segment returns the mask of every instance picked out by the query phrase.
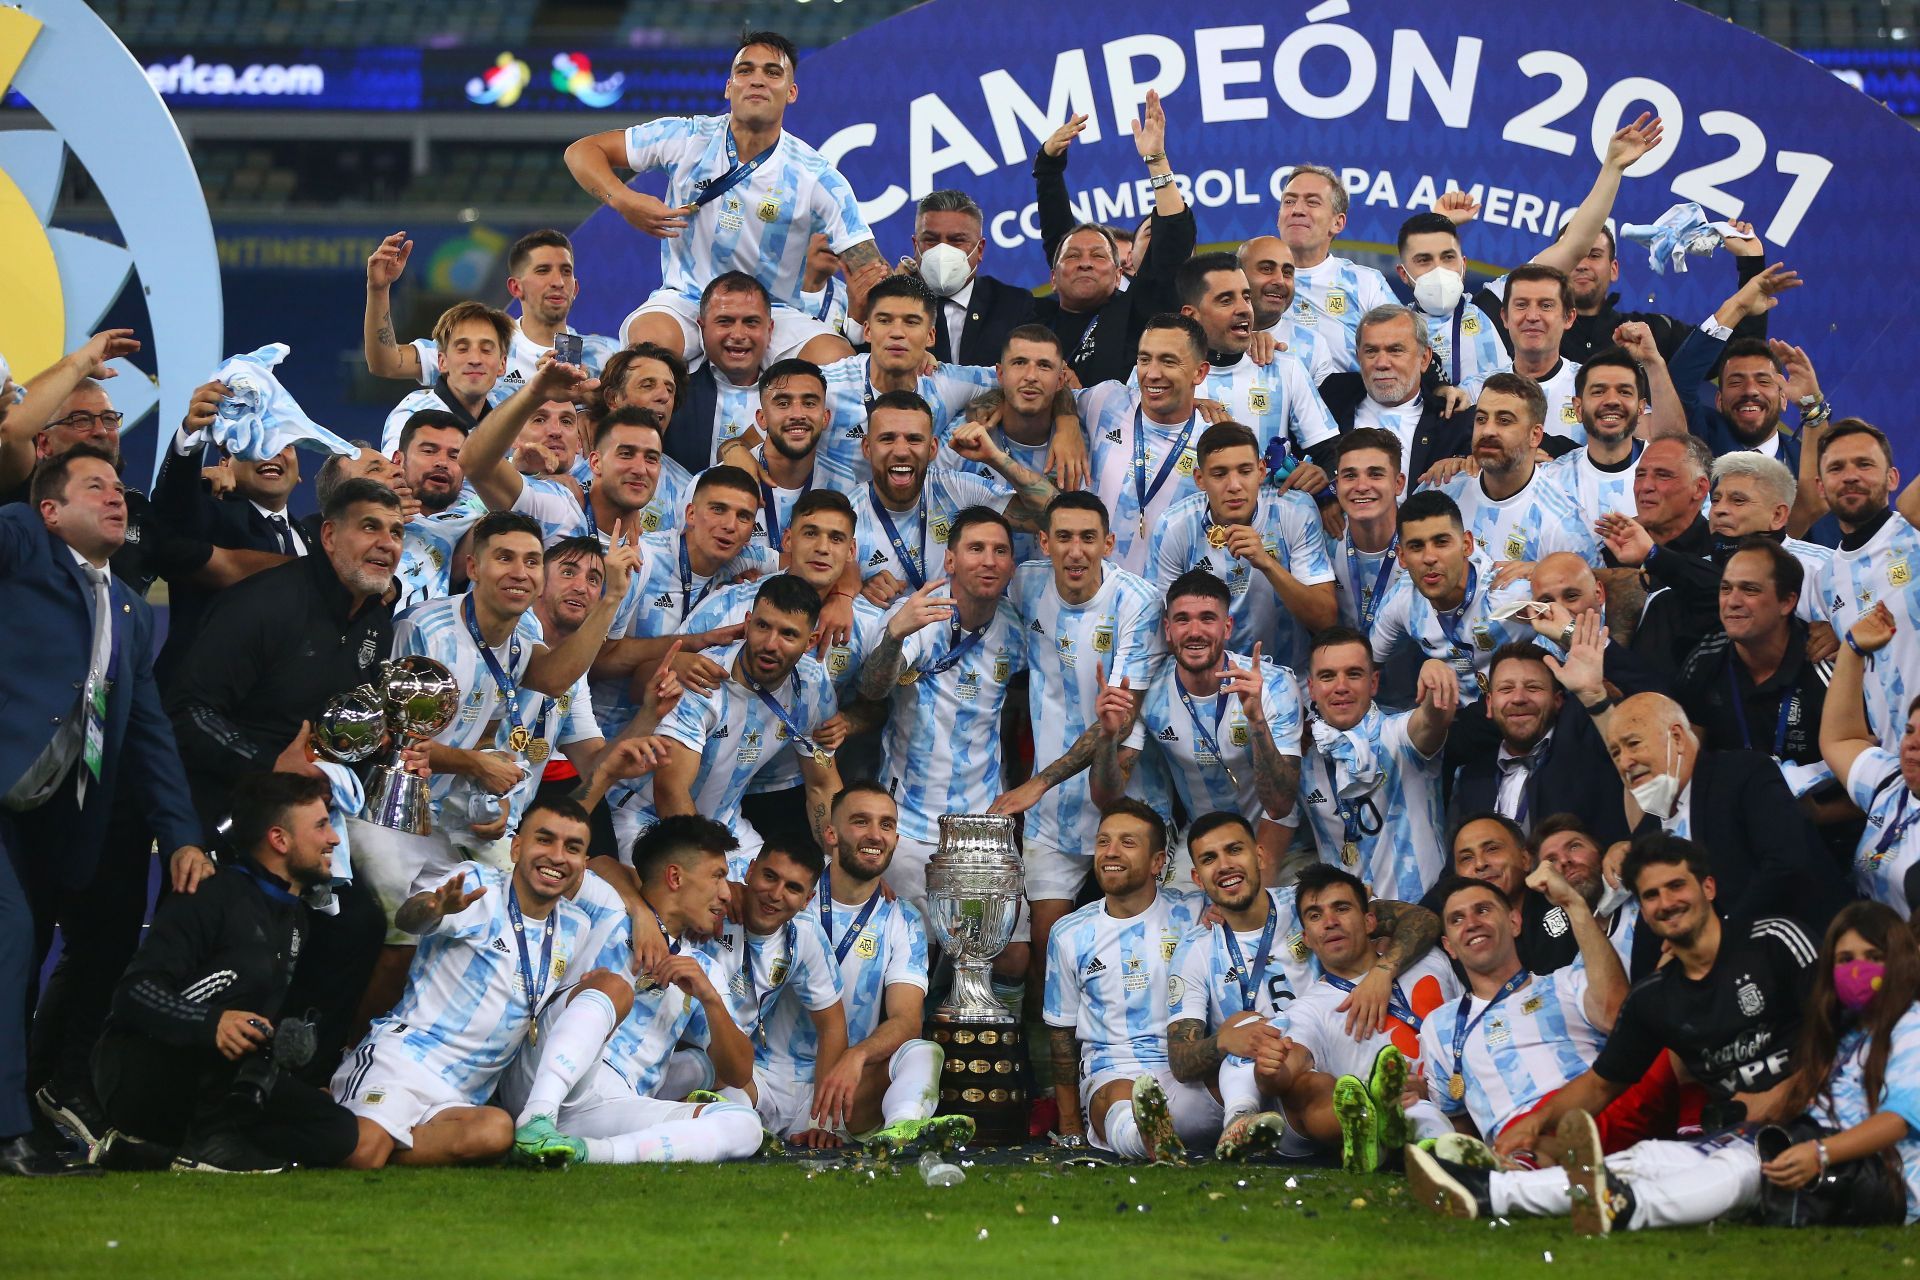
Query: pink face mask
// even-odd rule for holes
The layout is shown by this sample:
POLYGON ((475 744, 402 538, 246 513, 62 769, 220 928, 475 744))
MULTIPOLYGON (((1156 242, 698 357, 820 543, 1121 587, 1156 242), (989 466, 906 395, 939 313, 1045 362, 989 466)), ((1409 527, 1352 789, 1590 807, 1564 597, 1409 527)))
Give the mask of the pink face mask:
POLYGON ((1880 961, 1860 960, 1836 965, 1834 971, 1836 996, 1842 1005, 1851 1011, 1858 1012, 1868 1008, 1884 981, 1885 967, 1880 961))

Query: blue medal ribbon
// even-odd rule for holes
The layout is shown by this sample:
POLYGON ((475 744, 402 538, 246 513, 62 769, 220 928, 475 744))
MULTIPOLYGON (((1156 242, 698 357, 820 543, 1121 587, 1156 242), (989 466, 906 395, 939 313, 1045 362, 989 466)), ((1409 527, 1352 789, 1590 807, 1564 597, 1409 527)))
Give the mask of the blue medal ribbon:
POLYGON ((682 619, 692 613, 694 608, 703 601, 713 588, 720 575, 717 569, 695 595, 693 585, 693 574, 688 546, 683 534, 679 544, 679 569, 682 587, 683 610, 682 619))
POLYGON ((773 153, 778 146, 779 138, 756 156, 743 162, 739 160, 736 143, 730 130, 725 135, 728 170, 715 179, 695 184, 698 193, 689 207, 696 211, 746 181, 773 153))
POLYGON ((913 590, 918 591, 926 583, 925 562, 929 514, 933 499, 930 481, 923 483, 919 506, 919 560, 910 554, 888 510, 882 502, 875 484, 870 481, 869 488, 871 506, 913 590))
POLYGON ((743 928, 742 933, 744 950, 743 965, 751 996, 759 1012, 758 1035, 761 1043, 765 1043, 765 1029, 772 1002, 776 1000, 797 966, 797 927, 790 919, 785 928, 785 945, 789 963, 786 972, 777 985, 771 982, 773 961, 769 960, 769 984, 765 997, 761 995, 755 971, 751 938, 743 928))
MULTIPOLYGON (((491 647, 487 645, 479 626, 474 598, 470 592, 464 600, 463 615, 468 630, 495 684, 504 713, 511 726, 509 741, 515 751, 524 751, 528 740, 528 733, 523 724, 517 704, 517 688, 514 678, 502 668, 491 647)), ((522 651, 517 624, 509 639, 509 667, 518 669, 522 651)))
POLYGON ((1464 314, 1469 302, 1465 297, 1456 306, 1451 322, 1451 344, 1450 348, 1451 382, 1454 386, 1460 385, 1461 361, 1461 342, 1464 314))
MULTIPOLYGON (((547 977, 550 972, 554 933, 554 923, 551 913, 544 923, 539 973, 541 980, 537 988, 526 936, 526 928, 517 899, 517 887, 510 882, 507 906, 510 923, 515 936, 520 974, 526 998, 530 1019, 537 1020, 544 997, 547 977)), ((538 1038, 535 1030, 529 1038, 538 1038)))
POLYGON ((1909 813, 1909 801, 1914 798, 1912 792, 1903 789, 1899 804, 1887 823, 1876 845, 1873 857, 1876 863, 1884 861, 1890 851, 1901 841, 1907 829, 1920 819, 1920 806, 1913 806, 1913 811, 1909 813))
POLYGON ((1269 897, 1268 918, 1260 937, 1253 966, 1249 968, 1244 959, 1235 932, 1224 923, 1218 926, 1222 931, 1231 957, 1242 998, 1242 1011, 1255 1012, 1259 992, 1265 981, 1270 959, 1272 942, 1276 932, 1279 916, 1278 908, 1269 897))
POLYGON ((1349 570, 1349 578, 1356 595, 1356 607, 1362 630, 1369 638, 1388 582, 1396 562, 1398 535, 1397 530, 1384 552, 1371 589, 1364 588, 1361 574, 1360 557, 1349 536, 1346 543, 1346 554, 1349 570))
POLYGON ((1532 975, 1523 967, 1512 976, 1470 1022, 1466 1016, 1473 998, 1470 990, 1463 994, 1458 1008, 1456 1025, 1452 1039, 1453 1076, 1463 1081, 1462 1058, 1467 1038, 1480 1021, 1507 997, 1526 983, 1532 975))
POLYGON ((1193 430, 1193 418, 1190 416, 1150 484, 1147 479, 1148 456, 1144 407, 1136 410, 1134 430, 1132 471, 1139 518, 1144 531, 1148 505, 1166 484, 1186 450, 1193 430))
POLYGON ((829 941, 833 945, 836 963, 843 963, 853 944, 867 924, 882 896, 877 885, 838 943, 834 942, 833 917, 833 900, 831 896, 831 868, 829 864, 822 872, 820 884, 820 916, 829 941))
MULTIPOLYGON (((1423 1019, 1413 1011, 1397 979, 1391 985, 1389 1001, 1389 1015, 1403 1022, 1411 1029, 1417 1032, 1421 1028, 1423 1019)), ((1353 981, 1328 972, 1323 974, 1323 979, 1338 990, 1351 993, 1358 984, 1353 981)), ((1459 1058, 1456 1051, 1456 1063, 1459 1058)))
MULTIPOLYGON (((799 729, 793 716, 768 690, 743 676, 743 681, 774 714, 787 731, 789 738, 798 749, 803 749, 811 755, 819 753, 823 750, 799 729)), ((796 698, 799 693, 799 676, 795 674, 790 677, 795 686, 796 698)))
MULTIPOLYGON (((1797 718, 1793 714, 1799 704, 1799 694, 1796 689, 1783 695, 1779 707, 1772 753, 1776 760, 1784 759, 1784 748, 1790 724, 1797 718)), ((1744 746, 1750 750, 1754 748, 1736 668, 1738 659, 1730 653, 1727 665, 1732 707, 1739 726, 1744 746)))
POLYGON ((1229 695, 1223 691, 1216 695, 1212 731, 1205 724, 1196 703, 1176 678, 1175 685, 1192 721, 1197 746, 1212 754, 1215 761, 1227 775, 1236 790, 1239 785, 1237 777, 1226 762, 1218 741, 1217 730, 1227 710, 1229 695))
POLYGON ((962 632, 957 620, 952 624, 949 652, 942 658, 927 667, 917 669, 924 675, 937 675, 951 669, 973 648, 977 646, 991 622, 972 632, 962 632))
POLYGON ((1477 566, 1470 563, 1465 590, 1461 604, 1457 609, 1449 611, 1434 610, 1435 617, 1457 658, 1464 658, 1471 662, 1473 651, 1471 640, 1463 641, 1460 632, 1474 599, 1477 586, 1477 566))
MULTIPOLYGON (((768 546, 777 552, 780 548, 782 533, 777 509, 775 492, 763 474, 759 481, 766 522, 768 546)), ((813 487, 814 479, 811 473, 800 489, 798 497, 804 497, 813 487)), ((761 456, 764 465, 764 451, 761 456)))

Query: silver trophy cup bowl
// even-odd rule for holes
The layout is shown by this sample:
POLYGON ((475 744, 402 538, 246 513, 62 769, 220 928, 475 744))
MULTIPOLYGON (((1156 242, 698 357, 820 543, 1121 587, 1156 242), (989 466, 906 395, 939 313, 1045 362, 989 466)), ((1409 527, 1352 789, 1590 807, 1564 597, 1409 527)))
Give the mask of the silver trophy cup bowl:
POLYGON ((413 742, 433 737, 450 723, 458 710, 461 692, 448 667, 432 659, 416 655, 381 664, 378 686, 385 727, 392 737, 395 750, 390 760, 373 768, 366 782, 366 803, 359 817, 364 821, 406 834, 427 835, 432 830, 430 779, 406 772, 401 752, 413 742))
POLYGON ((372 685, 362 685, 333 698, 312 728, 310 745, 317 754, 338 763, 355 764, 371 758, 385 742, 387 733, 384 700, 372 685))
POLYGON ((991 991, 990 965, 1009 942, 1024 893, 1024 869, 1015 845, 1015 819, 1004 815, 941 815, 938 845, 927 866, 929 924, 942 949, 954 961, 954 978, 948 998, 933 1011, 933 1022, 969 1025, 1012 1023, 1012 1014, 991 991))

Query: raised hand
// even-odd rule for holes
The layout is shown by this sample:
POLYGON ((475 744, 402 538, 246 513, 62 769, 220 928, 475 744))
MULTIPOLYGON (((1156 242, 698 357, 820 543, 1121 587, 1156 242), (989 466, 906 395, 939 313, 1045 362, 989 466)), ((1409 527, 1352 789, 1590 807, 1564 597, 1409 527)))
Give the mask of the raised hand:
POLYGON ((218 381, 209 381, 195 389, 182 424, 183 430, 190 434, 204 429, 212 424, 218 416, 221 402, 232 393, 227 385, 218 381))
MULTIPOLYGON (((987 423, 967 419, 954 427, 947 442, 954 452, 966 460, 990 464, 1001 452, 993 442, 987 423)), ((994 413, 997 420, 999 412, 997 408, 994 413)))
POLYGON ((367 261, 367 284, 374 289, 388 289, 401 277, 415 244, 404 231, 398 231, 385 238, 367 261))
POLYGON ((1747 280, 1729 301, 1745 319, 1763 315, 1778 305, 1780 294, 1799 287, 1804 283, 1797 273, 1778 261, 1747 280))
POLYGON ((1441 194, 1433 205, 1434 211, 1450 219, 1457 227, 1473 220, 1479 214, 1481 206, 1468 191, 1453 190, 1441 194))
POLYGON ((1057 157, 1064 153, 1069 143, 1080 135, 1090 123, 1090 116, 1077 114, 1071 116, 1067 121, 1054 130, 1042 144, 1042 150, 1047 155, 1057 157))
POLYGON ((132 336, 134 332, 131 328, 117 328, 102 331, 94 335, 75 352, 78 360, 86 366, 86 376, 98 380, 104 380, 118 376, 118 371, 108 367, 108 361, 138 353, 142 344, 132 336))
POLYGON ((1615 344, 1627 351, 1640 364, 1665 363, 1649 327, 1645 322, 1629 321, 1617 326, 1612 336, 1615 344))
POLYGON ((1096 714, 1103 735, 1113 739, 1121 738, 1131 727, 1137 710, 1137 704, 1129 685, 1129 677, 1123 676, 1117 685, 1108 685, 1104 670, 1097 665, 1096 669, 1101 689, 1096 701, 1096 714))
POLYGON ((1601 622, 1599 613, 1596 609, 1583 615, 1575 621, 1574 635, 1564 661, 1549 653, 1543 658, 1551 673, 1569 693, 1586 700, 1583 694, 1599 695, 1604 692, 1604 663, 1609 631, 1601 622))
POLYGON ((1771 352, 1783 367, 1792 395, 1797 399, 1821 394, 1816 374, 1810 359, 1804 349, 1779 339, 1770 339, 1768 345, 1771 352))
POLYGON ((1149 90, 1143 106, 1140 119, 1132 123, 1131 127, 1137 151, 1142 158, 1164 155, 1165 145, 1166 118, 1158 92, 1149 90))
POLYGON ((1262 643, 1256 642, 1252 651, 1249 668, 1234 667, 1229 654, 1225 660, 1225 665, 1220 673, 1221 691, 1238 696, 1242 710, 1250 725, 1263 724, 1265 719, 1263 703, 1264 683, 1262 676, 1261 657, 1262 643))
POLYGON ((1895 635, 1898 627, 1895 618, 1883 600, 1856 620, 1849 633, 1850 638, 1855 646, 1867 653, 1875 652, 1885 647, 1895 635))
POLYGON ((611 202, 625 221, 648 235, 663 239, 676 239, 687 226, 689 211, 685 206, 670 206, 657 197, 628 189, 628 194, 611 202))
POLYGON ((897 639, 903 640, 930 624, 947 620, 955 614, 952 597, 935 594, 936 590, 946 585, 946 579, 930 579, 909 597, 888 619, 887 630, 897 639))
POLYGON ((617 602, 624 597, 632 577, 639 571, 642 561, 639 549, 631 534, 631 530, 624 528, 621 520, 616 519, 610 532, 611 543, 604 560, 604 599, 617 602))
POLYGON ((1617 512, 1611 512, 1601 516, 1595 526, 1595 531, 1622 566, 1637 568, 1643 565, 1652 552, 1654 545, 1652 537, 1637 520, 1617 512))
POLYGON ((1615 132, 1609 140, 1604 161, 1607 168, 1623 172, 1661 143, 1663 124, 1659 117, 1643 111, 1634 121, 1615 132))
POLYGON ((1418 678, 1416 703, 1430 705, 1440 712, 1452 712, 1458 708, 1460 697, 1459 676, 1448 663, 1440 659, 1430 658, 1421 665, 1418 678))
POLYGON ((438 920, 459 914, 485 895, 488 890, 484 884, 470 892, 465 889, 464 872, 455 875, 438 889, 430 894, 431 906, 438 920))

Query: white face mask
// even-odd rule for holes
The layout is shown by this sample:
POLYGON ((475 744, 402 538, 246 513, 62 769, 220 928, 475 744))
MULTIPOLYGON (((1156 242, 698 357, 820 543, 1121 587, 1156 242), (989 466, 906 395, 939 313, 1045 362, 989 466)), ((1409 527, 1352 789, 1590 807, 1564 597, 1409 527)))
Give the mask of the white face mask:
POLYGON ((1416 302, 1421 311, 1430 316, 1439 317, 1450 315, 1458 304, 1464 292, 1464 278, 1460 273, 1446 267, 1436 267, 1414 281, 1412 291, 1416 302))
POLYGON ((1667 770, 1650 778, 1630 789, 1632 796, 1643 812, 1661 819, 1670 817, 1683 784, 1677 775, 1677 752, 1673 738, 1669 732, 1669 760, 1667 770))
POLYGON ((921 254, 919 260, 920 275, 931 292, 942 298, 951 297, 965 285, 973 269, 966 253, 951 245, 940 244, 932 247, 921 254))

